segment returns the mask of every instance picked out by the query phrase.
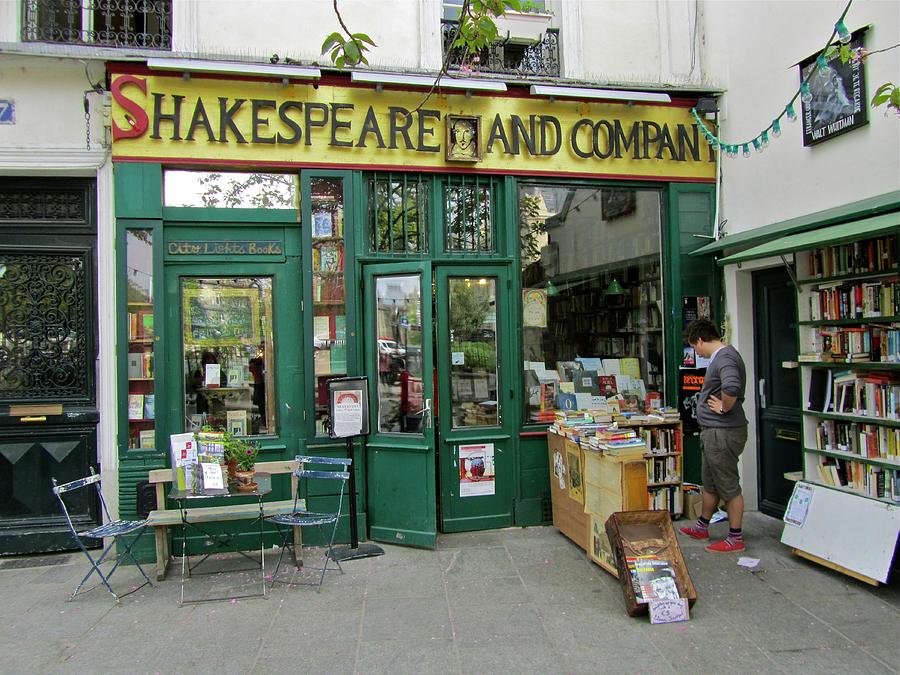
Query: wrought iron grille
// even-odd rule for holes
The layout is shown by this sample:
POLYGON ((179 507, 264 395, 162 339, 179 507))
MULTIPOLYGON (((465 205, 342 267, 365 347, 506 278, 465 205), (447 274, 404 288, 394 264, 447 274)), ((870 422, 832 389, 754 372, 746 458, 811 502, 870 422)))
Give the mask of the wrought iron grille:
POLYGON ((0 224, 11 222, 18 226, 24 223, 83 223, 88 220, 89 214, 88 194, 83 188, 45 189, 24 189, 18 185, 0 186, 0 224))
POLYGON ((448 178, 445 188, 445 245, 448 252, 484 253, 494 251, 492 180, 475 177, 460 176, 448 178))
POLYGON ((0 400, 54 400, 86 397, 88 393, 88 340, 90 336, 86 298, 86 266, 84 257, 70 254, 0 253, 0 400))
POLYGON ((166 50, 171 48, 171 18, 172 0, 24 0, 23 40, 27 42, 44 42, 70 44, 84 44, 117 47, 135 47, 166 50))
POLYGON ((372 252, 385 253, 426 253, 428 249, 428 199, 429 185, 422 176, 401 174, 383 173, 372 176, 369 185, 369 206, 370 244, 372 252))
POLYGON ((559 29, 548 29, 540 42, 530 45, 516 44, 504 41, 496 42, 475 55, 466 54, 462 49, 451 47, 456 28, 456 22, 443 20, 441 26, 444 59, 450 51, 448 68, 454 70, 513 75, 523 77, 535 76, 540 77, 560 77, 559 36, 559 29))

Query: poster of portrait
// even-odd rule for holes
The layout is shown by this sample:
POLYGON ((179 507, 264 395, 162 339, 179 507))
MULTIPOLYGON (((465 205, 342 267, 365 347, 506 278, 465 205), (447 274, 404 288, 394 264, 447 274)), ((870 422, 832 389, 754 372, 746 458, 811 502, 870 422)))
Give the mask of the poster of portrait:
POLYGON ((458 445, 460 480, 460 497, 495 495, 494 443, 487 444, 458 445))
MULTIPOLYGON (((826 65, 817 64, 816 57, 812 56, 799 63, 801 82, 808 79, 810 97, 808 101, 801 100, 804 146, 810 146, 868 123, 864 65, 859 60, 843 62, 839 53, 826 58, 826 65)), ((854 33, 848 46, 852 51, 863 46, 864 29, 854 33)))

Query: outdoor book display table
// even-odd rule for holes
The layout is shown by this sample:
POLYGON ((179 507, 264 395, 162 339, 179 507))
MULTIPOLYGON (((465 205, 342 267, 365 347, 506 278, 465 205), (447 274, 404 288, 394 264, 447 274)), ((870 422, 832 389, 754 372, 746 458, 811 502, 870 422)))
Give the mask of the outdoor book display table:
POLYGON ((591 560, 616 577, 619 573, 604 525, 606 521, 614 512, 644 510, 650 507, 665 507, 666 503, 671 503, 675 516, 682 511, 680 471, 681 461, 681 424, 677 423, 619 424, 622 429, 634 428, 649 442, 644 450, 619 456, 592 448, 585 438, 577 440, 561 434, 552 426, 548 428, 548 444, 553 524, 566 536, 587 552, 591 560), (677 468, 677 478, 663 483, 654 467, 661 461, 671 461, 677 468), (672 434, 671 452, 658 452, 657 437, 664 432, 672 434), (669 491, 671 498, 659 499, 660 490, 669 491))
MULTIPOLYGON (((254 479, 257 486, 253 491, 237 491, 232 483, 225 489, 180 490, 174 486, 169 494, 169 498, 178 502, 182 527, 181 604, 187 604, 230 599, 238 597, 261 597, 266 595, 263 530, 265 515, 263 497, 272 491, 270 473, 256 472, 254 479), (245 594, 238 596, 232 595, 191 599, 185 600, 185 580, 191 577, 193 571, 217 551, 206 552, 198 562, 192 564, 189 560, 187 549, 188 530, 194 530, 203 534, 208 541, 212 541, 220 546, 224 545, 223 538, 212 533, 202 527, 201 523, 210 522, 208 518, 192 519, 192 510, 188 503, 218 498, 238 498, 241 497, 256 497, 258 504, 258 514, 251 526, 258 524, 260 561, 243 551, 237 552, 252 562, 260 571, 261 592, 245 594)), ((231 539, 226 535, 224 539, 231 539)))

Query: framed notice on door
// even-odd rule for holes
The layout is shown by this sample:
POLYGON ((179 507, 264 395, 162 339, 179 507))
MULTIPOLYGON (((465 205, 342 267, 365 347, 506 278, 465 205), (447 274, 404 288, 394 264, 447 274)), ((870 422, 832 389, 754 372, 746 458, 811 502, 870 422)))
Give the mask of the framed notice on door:
POLYGON ((368 377, 356 377, 336 378, 328 380, 327 385, 331 425, 330 438, 345 438, 369 434, 368 377))

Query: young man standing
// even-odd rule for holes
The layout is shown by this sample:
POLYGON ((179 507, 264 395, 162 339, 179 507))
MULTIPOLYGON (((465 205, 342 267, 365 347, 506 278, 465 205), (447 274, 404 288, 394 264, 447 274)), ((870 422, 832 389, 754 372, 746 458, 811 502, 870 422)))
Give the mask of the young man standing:
POLYGON ((680 528, 681 532, 696 539, 709 539, 708 525, 720 499, 724 499, 729 522, 729 533, 726 539, 706 546, 707 550, 717 552, 736 552, 745 550, 741 526, 744 507, 739 478, 738 461, 747 440, 747 421, 742 407, 746 383, 745 365, 737 350, 723 342, 714 324, 706 320, 696 320, 685 329, 685 339, 699 356, 710 359, 697 406, 697 417, 701 432, 702 456, 701 473, 703 493, 702 513, 694 525, 680 528))

